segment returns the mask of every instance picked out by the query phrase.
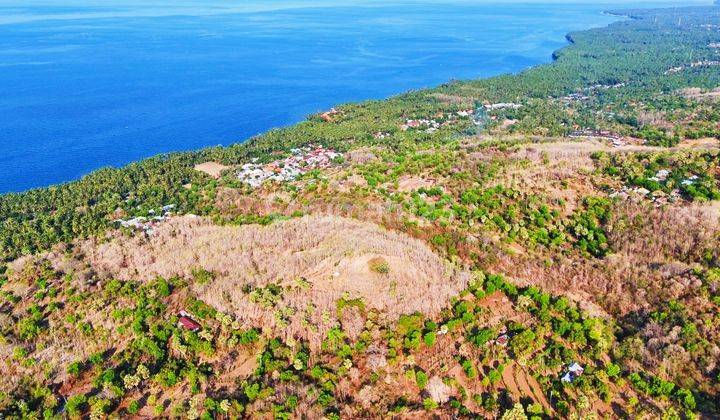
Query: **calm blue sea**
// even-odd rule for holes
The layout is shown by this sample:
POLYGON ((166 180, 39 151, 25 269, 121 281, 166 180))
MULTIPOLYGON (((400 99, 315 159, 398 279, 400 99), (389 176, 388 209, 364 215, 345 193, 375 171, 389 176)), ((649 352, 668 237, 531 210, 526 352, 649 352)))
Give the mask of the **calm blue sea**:
POLYGON ((453 79, 467 79, 518 71, 532 65, 549 61, 553 51, 565 45, 564 35, 570 31, 605 25, 618 19, 600 14, 602 10, 635 4, 552 4, 446 0, 413 2, 360 0, 303 2, 299 0, 253 1, 188 0, 158 3, 134 0, 0 0, 0 192, 19 191, 71 180, 104 166, 117 166, 155 154, 237 142, 274 127, 296 123, 309 114, 343 102, 385 97, 411 89, 431 86, 453 79))

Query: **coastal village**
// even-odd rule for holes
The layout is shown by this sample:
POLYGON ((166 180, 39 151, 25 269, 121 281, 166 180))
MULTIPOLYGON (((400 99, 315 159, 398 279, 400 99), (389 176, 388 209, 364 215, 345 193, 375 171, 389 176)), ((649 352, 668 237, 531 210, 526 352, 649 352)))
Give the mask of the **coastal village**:
MULTIPOLYGON (((400 127, 401 131, 405 131, 416 130, 427 133, 433 133, 443 127, 455 124, 462 119, 471 119, 474 126, 482 126, 487 123, 488 116, 485 111, 489 110, 512 109, 519 109, 523 105, 511 103, 501 103, 499 104, 485 104, 482 109, 475 110, 471 108, 445 114, 441 113, 434 117, 430 117, 411 119, 407 119, 400 127)), ((498 117, 494 116, 489 118, 494 120, 498 117)), ((377 135, 375 138, 385 138, 377 135)), ((381 135, 386 133, 377 133, 381 135)))
POLYGON ((117 219, 112 222, 121 227, 142 232, 148 235, 152 235, 157 227, 171 218, 174 214, 176 205, 172 204, 164 205, 158 210, 152 209, 148 211, 148 216, 140 216, 123 219, 117 219))
POLYGON ((715 67, 720 66, 720 61, 716 60, 701 60, 685 65, 673 67, 667 70, 663 75, 669 75, 679 73, 684 71, 688 69, 692 69, 700 67, 715 67))
POLYGON ((326 148, 321 145, 311 145, 306 147, 293 149, 291 151, 291 156, 281 160, 277 160, 266 164, 257 163, 257 160, 251 163, 244 164, 240 169, 237 176, 239 180, 253 188, 259 187, 266 181, 275 181, 280 182, 291 181, 311 170, 318 169, 325 169, 330 167, 342 157, 342 154, 332 149, 326 148))

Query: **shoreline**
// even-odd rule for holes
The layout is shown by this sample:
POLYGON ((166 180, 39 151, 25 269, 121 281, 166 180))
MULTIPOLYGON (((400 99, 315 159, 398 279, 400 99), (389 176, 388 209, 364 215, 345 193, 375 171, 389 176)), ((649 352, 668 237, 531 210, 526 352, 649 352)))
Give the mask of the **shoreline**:
MULTIPOLYGON (((274 130, 281 130, 293 127, 308 119, 305 118, 295 122, 290 122, 285 125, 277 125, 259 133, 227 144, 209 145, 197 148, 164 152, 133 160, 119 166, 102 165, 76 178, 61 182, 49 184, 18 191, 0 192, 0 199, 6 196, 27 194, 36 191, 60 187, 76 183, 98 172, 106 169, 121 170, 131 165, 138 164, 148 160, 199 153, 205 150, 219 148, 223 149, 240 145, 246 145, 274 130)), ((486 77, 466 79, 458 79, 452 78, 435 85, 415 88, 395 93, 388 96, 357 101, 341 102, 333 106, 339 107, 374 101, 386 101, 403 95, 435 89, 448 83, 481 81, 501 77, 514 76, 540 67, 553 65, 557 60, 561 52, 575 44, 575 40, 572 37, 573 33, 581 33, 593 30, 604 29, 620 21, 616 20, 607 24, 595 26, 578 31, 569 32, 564 35, 565 45, 551 52, 548 61, 532 65, 513 72, 501 73, 486 77)), ((626 15, 614 14, 610 11, 600 11, 600 15, 623 17, 630 17, 626 15)))

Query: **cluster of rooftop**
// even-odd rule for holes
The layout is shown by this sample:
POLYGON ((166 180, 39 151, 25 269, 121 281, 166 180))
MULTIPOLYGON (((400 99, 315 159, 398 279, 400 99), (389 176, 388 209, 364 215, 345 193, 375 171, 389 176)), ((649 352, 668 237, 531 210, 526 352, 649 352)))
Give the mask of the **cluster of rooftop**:
POLYGON ((667 70, 664 74, 667 75, 678 73, 690 68, 690 69, 700 67, 711 67, 720 66, 720 61, 716 60, 705 60, 693 62, 687 65, 673 67, 667 70))
POLYGON ((521 104, 513 103, 496 103, 494 104, 486 104, 485 103, 484 108, 489 111, 504 109, 518 109, 522 107, 522 105, 521 104))
POLYGON ((420 130, 428 133, 432 133, 436 131, 441 127, 453 124, 457 122, 459 118, 471 118, 476 125, 480 125, 476 118, 475 110, 471 109, 467 109, 447 114, 440 114, 434 118, 407 119, 405 123, 400 126, 401 131, 407 131, 413 129, 420 130))
POLYGON ((598 91, 621 88, 626 86, 625 82, 611 85, 599 84, 593 85, 583 89, 571 94, 565 96, 560 99, 567 105, 574 102, 579 102, 588 100, 592 97, 590 95, 598 91))
POLYGON ((295 180, 299 176, 313 169, 322 169, 330 167, 342 154, 332 149, 326 148, 321 145, 315 146, 311 145, 306 147, 291 150, 291 156, 281 160, 277 160, 266 164, 258 164, 256 158, 252 163, 244 164, 238 173, 238 179, 245 183, 253 188, 261 186, 267 180, 282 182, 295 180))
POLYGON ((155 228, 160 224, 166 221, 172 214, 175 208, 174 204, 164 205, 159 211, 152 209, 148 211, 149 215, 147 217, 143 216, 134 217, 129 219, 119 219, 113 221, 116 223, 123 227, 138 230, 150 235, 153 233, 155 228))
MULTIPOLYGON (((648 199, 652 201, 657 205, 661 205, 670 202, 674 202, 681 199, 682 197, 679 189, 674 189, 668 194, 659 189, 654 191, 651 191, 643 187, 631 187, 623 186, 621 190, 612 192, 609 196, 615 198, 627 199, 634 196, 648 199)), ((654 176, 648 178, 648 181, 659 183, 666 183, 672 172, 668 169, 659 169, 654 176)), ((699 178, 697 175, 691 175, 680 182, 680 186, 687 186, 695 184, 699 178)))
POLYGON ((567 137, 573 138, 596 139, 605 140, 610 142, 615 147, 619 147, 624 146, 628 143, 629 139, 611 131, 603 130, 584 129, 580 130, 572 131, 567 137))

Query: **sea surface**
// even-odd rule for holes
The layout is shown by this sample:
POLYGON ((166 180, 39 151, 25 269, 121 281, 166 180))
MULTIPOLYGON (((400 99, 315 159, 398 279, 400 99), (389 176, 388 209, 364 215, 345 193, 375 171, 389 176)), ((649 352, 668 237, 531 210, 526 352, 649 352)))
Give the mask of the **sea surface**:
POLYGON ((267 0, 262 1, 204 0, 163 1, 151 0, 0 0, 0 194, 70 181, 104 166, 118 166, 160 153, 231 144, 273 128, 298 122, 310 114, 344 102, 391 96, 407 90, 433 86, 452 79, 477 78, 518 71, 550 60, 553 51, 566 45, 565 33, 605 25, 621 18, 601 14, 604 9, 658 4, 625 2, 566 4, 525 3, 458 0, 399 1, 355 0, 333 1, 267 0))

